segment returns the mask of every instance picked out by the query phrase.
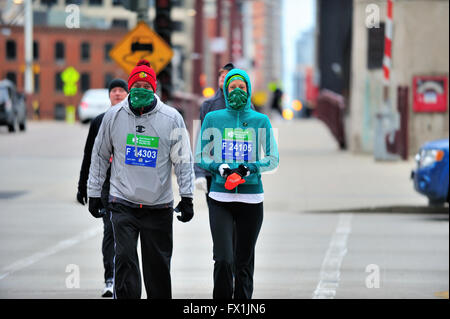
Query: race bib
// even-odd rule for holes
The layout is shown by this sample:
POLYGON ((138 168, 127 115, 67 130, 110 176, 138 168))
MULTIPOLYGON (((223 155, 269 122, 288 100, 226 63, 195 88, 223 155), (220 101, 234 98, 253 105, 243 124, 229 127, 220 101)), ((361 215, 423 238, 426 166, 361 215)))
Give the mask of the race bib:
POLYGON ((235 130, 231 128, 224 129, 224 132, 222 142, 222 160, 245 161, 249 161, 252 157, 253 147, 251 131, 247 130, 235 130))
POLYGON ((158 155, 159 137, 155 137, 139 135, 135 136, 134 134, 128 134, 125 152, 125 164, 130 165, 150 167, 154 167, 155 169, 158 155))

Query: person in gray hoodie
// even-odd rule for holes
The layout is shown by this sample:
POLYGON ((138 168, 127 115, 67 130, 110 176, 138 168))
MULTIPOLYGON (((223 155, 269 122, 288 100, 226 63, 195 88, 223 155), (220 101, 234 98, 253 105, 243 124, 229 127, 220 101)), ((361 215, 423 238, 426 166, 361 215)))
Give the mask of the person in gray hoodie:
POLYGON ((114 272, 114 298, 141 298, 141 276, 137 251, 137 240, 140 235, 144 282, 148 298, 167 299, 172 298, 170 268, 173 246, 173 195, 171 178, 173 165, 178 184, 181 200, 174 211, 182 213, 177 218, 184 223, 190 221, 194 216, 193 203, 194 177, 193 159, 187 131, 182 117, 177 110, 163 103, 156 94, 156 76, 148 61, 142 59, 132 71, 128 81, 129 97, 107 111, 103 119, 93 148, 88 183, 89 211, 96 217, 102 217, 101 190, 112 155, 109 200, 110 217, 113 227, 115 245, 114 272))

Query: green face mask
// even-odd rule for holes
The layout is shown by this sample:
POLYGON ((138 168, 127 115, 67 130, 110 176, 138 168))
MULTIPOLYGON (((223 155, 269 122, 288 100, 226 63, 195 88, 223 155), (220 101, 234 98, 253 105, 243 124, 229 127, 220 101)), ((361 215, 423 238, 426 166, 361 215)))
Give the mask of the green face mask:
POLYGON ((243 90, 239 88, 237 88, 230 92, 227 98, 229 105, 232 109, 237 110, 242 109, 247 104, 248 94, 243 90))
POLYGON ((151 90, 146 89, 142 88, 132 88, 130 91, 130 97, 131 107, 135 109, 138 109, 151 105, 154 100, 154 92, 151 90))

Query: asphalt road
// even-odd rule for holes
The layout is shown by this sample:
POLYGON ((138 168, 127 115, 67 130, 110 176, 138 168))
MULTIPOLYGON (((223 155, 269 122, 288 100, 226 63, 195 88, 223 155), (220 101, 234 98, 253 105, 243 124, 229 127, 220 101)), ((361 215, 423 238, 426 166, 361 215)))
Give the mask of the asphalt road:
MULTIPOLYGON (((425 205, 426 200, 414 192, 407 176, 412 162, 392 163, 376 163, 369 157, 339 152, 328 132, 318 121, 273 125, 279 129, 280 167, 275 174, 264 176, 266 197, 264 222, 256 249, 255 284, 254 298, 282 299, 344 298, 448 298, 449 282, 449 221, 448 208, 433 214, 416 208, 425 205), (353 208, 386 206, 401 205, 407 208, 401 213, 384 212, 356 213, 353 208)), ((88 126, 79 124, 71 125, 55 122, 30 122, 25 133, 9 134, 5 127, 0 127, 0 298, 99 298, 103 285, 103 268, 101 252, 102 221, 92 218, 88 211, 75 200, 76 188, 88 126)), ((212 244, 204 195, 195 191, 195 218, 185 225, 174 219, 174 248, 172 264, 173 298, 212 298, 212 244)), ((175 201, 179 199, 174 179, 175 201)))

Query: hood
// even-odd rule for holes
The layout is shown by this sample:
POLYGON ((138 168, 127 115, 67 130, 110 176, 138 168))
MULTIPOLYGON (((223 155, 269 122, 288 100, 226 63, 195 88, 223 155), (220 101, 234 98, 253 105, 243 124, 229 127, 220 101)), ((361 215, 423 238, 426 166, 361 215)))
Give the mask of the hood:
POLYGON ((436 140, 425 143, 422 147, 422 149, 436 149, 449 151, 449 139, 443 139, 439 140, 436 140))
POLYGON ((235 75, 241 75, 246 80, 247 86, 247 91, 248 95, 247 102, 246 106, 241 110, 238 111, 243 111, 251 109, 251 98, 252 92, 250 79, 247 73, 243 70, 238 69, 234 69, 229 72, 228 73, 224 81, 224 85, 223 90, 225 101, 226 107, 229 111, 230 110, 236 111, 229 106, 227 98, 228 98, 228 87, 226 84, 228 81, 228 79, 235 75))

